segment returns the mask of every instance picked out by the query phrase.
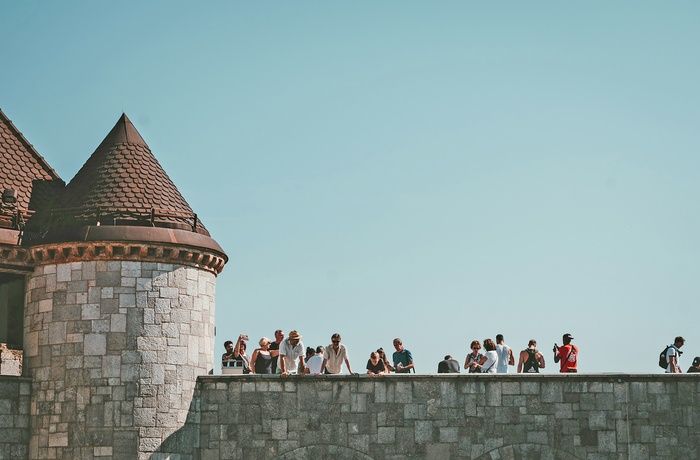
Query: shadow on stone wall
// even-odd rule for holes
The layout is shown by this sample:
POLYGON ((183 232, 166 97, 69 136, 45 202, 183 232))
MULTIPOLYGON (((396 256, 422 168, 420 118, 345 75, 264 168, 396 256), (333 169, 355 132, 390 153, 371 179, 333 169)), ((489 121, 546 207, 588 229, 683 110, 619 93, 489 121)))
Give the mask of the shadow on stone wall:
POLYGON ((190 404, 186 420, 183 426, 166 438, 156 451, 150 457, 151 460, 192 460, 200 458, 199 452, 200 424, 200 406, 201 382, 197 381, 192 400, 190 404))

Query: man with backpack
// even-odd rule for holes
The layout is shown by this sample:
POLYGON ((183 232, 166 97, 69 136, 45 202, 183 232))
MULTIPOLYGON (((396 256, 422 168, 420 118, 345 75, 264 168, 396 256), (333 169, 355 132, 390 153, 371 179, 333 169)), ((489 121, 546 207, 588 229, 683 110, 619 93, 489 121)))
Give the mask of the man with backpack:
POLYGON ((536 349, 537 343, 535 339, 531 339, 528 344, 528 348, 520 352, 519 360, 517 370, 518 373, 539 373, 539 368, 545 368, 545 360, 543 355, 536 349))
POLYGON ((665 353, 662 353, 659 364, 662 365, 663 363, 662 359, 665 357, 666 373, 682 373, 682 371, 679 363, 679 359, 682 353, 680 349, 684 344, 684 337, 679 336, 674 339, 674 344, 670 345, 666 348, 665 353))

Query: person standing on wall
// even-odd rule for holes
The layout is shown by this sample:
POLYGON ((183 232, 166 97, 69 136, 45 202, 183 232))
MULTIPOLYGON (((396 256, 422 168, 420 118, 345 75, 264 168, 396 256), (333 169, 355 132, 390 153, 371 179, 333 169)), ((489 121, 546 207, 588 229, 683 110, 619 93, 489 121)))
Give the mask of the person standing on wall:
POLYGON ((517 373, 539 373, 539 369, 545 368, 545 359, 541 352, 536 349, 537 343, 535 339, 531 339, 528 344, 528 348, 520 352, 519 361, 517 369, 517 373))
POLYGON ((396 351, 392 355, 394 363, 395 373, 410 373, 411 369, 415 372, 414 364, 411 352, 409 350, 405 349, 400 338, 395 338, 393 341, 393 345, 396 351))
POLYGON ((343 362, 346 364, 349 374, 353 374, 347 351, 347 349, 344 344, 341 344, 341 337, 339 333, 334 333, 331 338, 331 342, 325 349, 322 370, 325 370, 329 374, 340 374, 343 362))
POLYGON ((513 353, 511 348, 504 344, 504 336, 501 334, 497 334, 496 339, 496 351, 498 355, 497 373, 508 373, 508 365, 512 366, 515 364, 514 357, 513 353))
POLYGON ((563 346, 559 347, 555 342, 553 350, 555 363, 560 362, 560 373, 577 373, 578 347, 570 342, 575 338, 570 334, 568 333, 563 335, 562 339, 563 343, 563 346))
POLYGON ((684 345, 685 339, 681 336, 677 336, 674 341, 674 344, 668 347, 666 353, 666 358, 668 366, 665 373, 682 373, 682 371, 679 363, 679 359, 682 354, 680 348, 684 345))

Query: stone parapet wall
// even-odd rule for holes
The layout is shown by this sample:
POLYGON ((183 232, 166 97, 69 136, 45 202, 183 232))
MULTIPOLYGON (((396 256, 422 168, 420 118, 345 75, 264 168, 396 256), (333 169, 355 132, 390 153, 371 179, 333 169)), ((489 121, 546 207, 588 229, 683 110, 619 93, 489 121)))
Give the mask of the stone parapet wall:
POLYGON ((214 368, 214 313, 215 273, 184 265, 130 261, 82 261, 37 266, 28 279, 25 315, 24 358, 25 373, 32 378, 31 435, 29 453, 31 459, 84 458, 149 458, 165 439, 186 422, 198 375, 205 375, 214 368))
MULTIPOLYGON (((204 460, 235 459, 411 459, 495 459, 499 458, 608 459, 697 458, 700 441, 700 378, 695 375, 465 375, 455 375, 362 377, 340 376, 296 377, 284 380, 276 376, 201 376, 189 418, 191 426, 182 428, 191 436, 191 450, 181 454, 204 460)), ((166 442, 160 451, 172 452, 166 442)))
POLYGON ((13 459, 29 459, 28 451, 30 432, 30 395, 31 383, 30 379, 17 377, 0 376, 0 460, 13 459))

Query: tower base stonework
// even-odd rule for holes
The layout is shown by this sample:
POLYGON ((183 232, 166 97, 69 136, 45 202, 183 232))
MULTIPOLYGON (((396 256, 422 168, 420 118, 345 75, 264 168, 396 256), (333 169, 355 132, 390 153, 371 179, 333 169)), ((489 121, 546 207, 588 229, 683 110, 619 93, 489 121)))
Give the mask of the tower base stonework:
POLYGON ((45 459, 106 457, 129 459, 146 459, 162 445, 163 441, 185 424, 198 376, 207 374, 213 369, 215 274, 197 267, 177 264, 134 261, 80 261, 41 265, 28 277, 26 298, 24 366, 32 381, 30 459, 45 459))

